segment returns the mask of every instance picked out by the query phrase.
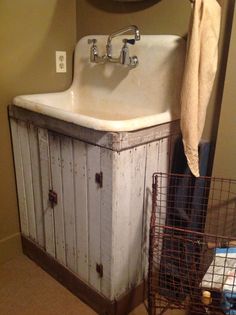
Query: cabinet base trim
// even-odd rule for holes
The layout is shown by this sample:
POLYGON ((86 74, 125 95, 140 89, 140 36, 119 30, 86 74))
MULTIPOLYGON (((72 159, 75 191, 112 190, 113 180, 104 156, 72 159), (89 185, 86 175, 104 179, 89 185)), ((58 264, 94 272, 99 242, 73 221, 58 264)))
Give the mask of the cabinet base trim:
POLYGON ((49 255, 41 248, 29 239, 23 235, 21 236, 22 242, 23 253, 39 265, 43 269, 75 295, 97 312, 98 314, 105 315, 124 315, 129 313, 137 306, 145 300, 146 294, 146 286, 144 282, 127 293, 123 295, 117 300, 111 301, 86 284, 86 283, 81 280, 72 272, 62 265, 51 256, 49 255))

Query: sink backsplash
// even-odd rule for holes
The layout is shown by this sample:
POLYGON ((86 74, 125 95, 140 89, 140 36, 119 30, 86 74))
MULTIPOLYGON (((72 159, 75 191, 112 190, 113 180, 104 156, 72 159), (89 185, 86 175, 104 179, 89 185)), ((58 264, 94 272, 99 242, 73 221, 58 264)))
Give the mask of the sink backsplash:
MULTIPOLYGON (((124 112, 130 111, 130 106, 134 107, 137 113, 140 109, 140 114, 152 115, 157 112, 161 113, 170 108, 173 114, 178 116, 180 90, 184 65, 186 43, 184 39, 178 36, 170 35, 142 35, 140 40, 134 46, 129 45, 130 55, 137 55, 139 60, 138 66, 134 69, 117 64, 110 63, 100 64, 94 64, 89 61, 90 47, 87 40, 91 38, 96 38, 99 51, 101 55, 105 53, 107 35, 91 35, 83 38, 78 42, 75 53, 74 84, 78 93, 78 98, 88 103, 92 102, 94 110, 102 104, 105 112, 107 107, 112 108, 117 106, 122 107, 124 112)), ((115 57, 119 57, 123 35, 113 39, 113 47, 112 52, 115 57)))

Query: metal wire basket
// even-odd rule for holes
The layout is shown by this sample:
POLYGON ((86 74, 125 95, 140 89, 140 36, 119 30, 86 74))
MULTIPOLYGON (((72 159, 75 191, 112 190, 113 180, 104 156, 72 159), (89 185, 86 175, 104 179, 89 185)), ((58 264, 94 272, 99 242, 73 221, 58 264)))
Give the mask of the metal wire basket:
POLYGON ((189 175, 154 173, 153 178, 153 202, 150 229, 150 237, 148 283, 148 307, 150 315, 163 314, 168 310, 182 310, 182 312, 176 311, 170 314, 236 314, 236 189, 236 180, 205 177, 195 178, 189 175))

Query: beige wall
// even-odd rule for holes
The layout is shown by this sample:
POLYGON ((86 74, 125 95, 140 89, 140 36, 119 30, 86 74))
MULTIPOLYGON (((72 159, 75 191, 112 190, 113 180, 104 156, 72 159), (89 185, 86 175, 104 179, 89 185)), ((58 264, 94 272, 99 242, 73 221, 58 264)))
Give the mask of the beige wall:
POLYGON ((76 40, 76 17, 75 0, 7 0, 0 0, 0 111, 0 223, 0 262, 6 260, 20 251, 19 230, 15 184, 7 112, 7 106, 15 95, 27 93, 32 93, 63 90, 70 85, 72 74, 72 54, 76 40), (68 58, 68 72, 65 74, 55 74, 55 50, 66 50, 68 58))
POLYGON ((214 162, 213 175, 219 177, 232 178, 236 179, 236 107, 235 103, 236 97, 236 77, 235 73, 236 67, 236 58, 235 60, 236 52, 236 9, 234 15, 234 21, 232 29, 232 33, 230 47, 226 74, 225 87, 223 97, 217 140, 216 147, 215 157, 214 162))
MULTIPOLYGON (((116 2, 112 0, 77 0, 77 39, 79 40, 82 36, 92 34, 107 34, 128 24, 135 24, 139 26, 142 34, 176 34, 182 36, 186 35, 188 31, 188 26, 191 9, 190 1, 186 0, 152 0, 144 2, 130 3, 126 3, 116 2)), ((229 39, 227 35, 231 27, 232 16, 232 4, 234 4, 234 0, 218 0, 222 8, 222 22, 219 55, 220 64, 207 114, 206 123, 202 138, 215 140, 218 122, 219 110, 221 103, 221 99, 223 88, 225 65, 224 61, 227 57, 227 49, 229 39)))
POLYGON ((85 35, 92 34, 108 34, 128 24, 136 24, 140 29, 142 34, 177 34, 182 36, 187 33, 188 21, 191 10, 190 2, 187 0, 165 0, 159 1, 157 0, 133 3, 126 3, 116 2, 113 0, 77 0, 77 37, 78 39, 85 35))
POLYGON ((219 43, 219 57, 218 68, 212 93, 210 102, 208 107, 205 126, 203 134, 203 139, 211 139, 214 144, 215 144, 218 126, 219 120, 220 111, 224 86, 224 82, 227 62, 229 45, 231 32, 233 15, 234 11, 235 0, 218 0, 222 8, 221 31, 219 43))

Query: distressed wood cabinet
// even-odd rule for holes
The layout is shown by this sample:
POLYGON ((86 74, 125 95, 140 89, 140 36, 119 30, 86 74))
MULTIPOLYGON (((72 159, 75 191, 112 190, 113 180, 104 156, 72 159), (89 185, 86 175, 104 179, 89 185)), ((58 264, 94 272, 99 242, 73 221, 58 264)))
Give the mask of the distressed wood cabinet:
POLYGON ((115 301, 128 292, 142 283, 147 273, 148 245, 148 230, 151 207, 151 201, 152 175, 154 171, 168 172, 173 143, 179 132, 179 126, 178 121, 138 131, 120 133, 102 132, 96 131, 77 126, 19 108, 15 106, 9 108, 17 185, 21 230, 23 237, 29 239, 41 249, 108 300, 115 301))

